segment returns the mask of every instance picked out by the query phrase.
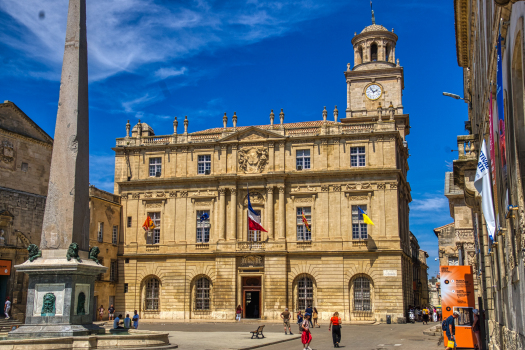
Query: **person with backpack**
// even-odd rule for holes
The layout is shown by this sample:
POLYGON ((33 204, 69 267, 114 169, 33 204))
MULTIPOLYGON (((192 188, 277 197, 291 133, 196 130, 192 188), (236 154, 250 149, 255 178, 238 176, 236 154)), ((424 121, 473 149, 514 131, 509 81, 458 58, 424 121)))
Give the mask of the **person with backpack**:
POLYGON ((304 314, 304 319, 300 326, 300 329, 302 332, 301 340, 303 345, 304 350, 312 350, 309 346, 312 340, 312 336, 309 329, 310 327, 310 322, 311 314, 307 313, 304 314))
POLYGON ((452 315, 445 319, 442 324, 442 329, 446 334, 446 336, 448 340, 448 342, 453 342, 453 347, 450 347, 448 343, 447 344, 447 348, 451 348, 455 350, 457 346, 457 344, 455 340, 455 319, 459 317, 459 313, 455 310, 452 315))

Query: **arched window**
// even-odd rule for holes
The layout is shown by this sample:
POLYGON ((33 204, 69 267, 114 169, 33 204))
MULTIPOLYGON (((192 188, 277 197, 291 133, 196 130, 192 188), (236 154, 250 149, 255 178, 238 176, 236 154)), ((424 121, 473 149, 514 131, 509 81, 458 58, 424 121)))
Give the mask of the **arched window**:
POLYGON ((376 45, 375 43, 371 45, 371 61, 377 61, 378 57, 378 50, 377 43, 376 45))
POLYGON ((309 306, 313 306, 313 281, 309 277, 305 276, 298 279, 297 286, 298 300, 297 304, 298 306, 298 310, 305 310, 309 306))
POLYGON ((389 61, 391 48, 390 45, 387 45, 385 51, 385 59, 388 63, 389 61))
POLYGON ((371 311, 371 301, 370 282, 368 278, 364 277, 357 277, 354 282, 354 311, 371 311))
POLYGON ((363 49, 361 45, 358 50, 358 54, 359 60, 358 64, 364 63, 363 62, 363 49))
POLYGON ((157 278, 152 278, 147 281, 146 286, 145 297, 146 295, 145 302, 145 309, 148 310, 158 310, 159 308, 159 300, 160 282, 157 278))
POLYGON ((203 277, 196 281, 195 286, 195 310, 210 310, 210 283, 208 279, 203 277))

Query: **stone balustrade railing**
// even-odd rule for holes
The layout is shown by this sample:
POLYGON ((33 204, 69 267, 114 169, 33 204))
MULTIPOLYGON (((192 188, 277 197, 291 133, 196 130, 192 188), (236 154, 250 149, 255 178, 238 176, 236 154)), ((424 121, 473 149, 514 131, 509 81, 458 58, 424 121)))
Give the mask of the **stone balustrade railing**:
POLYGON ((457 137, 458 153, 459 153, 458 158, 459 160, 468 159, 477 159, 478 153, 478 143, 476 140, 476 135, 461 135, 457 137))

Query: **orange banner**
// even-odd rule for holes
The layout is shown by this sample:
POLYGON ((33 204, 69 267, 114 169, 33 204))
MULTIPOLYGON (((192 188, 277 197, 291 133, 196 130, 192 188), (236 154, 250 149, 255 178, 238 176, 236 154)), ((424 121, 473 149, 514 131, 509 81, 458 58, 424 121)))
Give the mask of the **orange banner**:
POLYGON ((9 260, 0 260, 0 275, 5 275, 9 276, 11 273, 11 261, 9 260))
MULTIPOLYGON (((471 266, 441 266, 440 271, 442 310, 443 320, 451 316, 454 311, 458 312, 459 316, 455 321, 455 337, 458 348, 474 348, 475 341, 475 337, 472 331, 473 317, 473 310, 475 306, 473 275, 471 266)), ((445 340, 444 345, 447 345, 447 338, 444 331, 445 340)))

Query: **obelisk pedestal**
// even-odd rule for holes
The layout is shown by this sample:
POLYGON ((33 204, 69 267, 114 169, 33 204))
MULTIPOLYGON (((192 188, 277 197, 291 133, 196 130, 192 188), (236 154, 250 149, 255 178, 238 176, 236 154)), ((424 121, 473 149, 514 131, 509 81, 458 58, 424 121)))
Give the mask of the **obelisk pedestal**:
POLYGON ((29 276, 29 288, 28 292, 25 325, 9 333, 9 338, 24 337, 55 337, 77 335, 85 335, 104 330, 92 324, 96 307, 93 307, 94 283, 97 275, 105 272, 107 268, 99 264, 94 253, 89 257, 89 124, 86 19, 86 0, 70 0, 68 14, 65 46, 58 108, 49 184, 41 241, 41 255, 29 252, 35 258, 15 267, 18 272, 26 272, 29 276))

